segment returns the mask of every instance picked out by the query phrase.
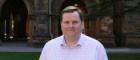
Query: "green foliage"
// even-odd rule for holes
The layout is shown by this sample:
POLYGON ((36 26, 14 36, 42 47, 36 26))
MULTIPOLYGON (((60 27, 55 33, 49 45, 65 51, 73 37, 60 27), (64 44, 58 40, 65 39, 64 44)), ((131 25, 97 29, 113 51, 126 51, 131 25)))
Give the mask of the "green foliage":
MULTIPOLYGON (((99 0, 97 4, 97 2, 94 2, 87 4, 87 8, 92 9, 92 13, 89 14, 91 15, 97 16, 100 15, 112 15, 113 13, 113 7, 114 9, 113 4, 113 0, 99 0)), ((125 13, 131 13, 132 14, 133 13, 140 14, 140 0, 125 0, 124 3, 124 7, 125 5, 124 10, 125 8, 125 13)), ((114 1, 115 1, 116 0, 114 0, 114 1)))
POLYGON ((125 13, 132 13, 130 14, 135 13, 140 14, 140 1, 138 0, 125 0, 125 13))
POLYGON ((95 15, 96 16, 103 15, 107 15, 113 13, 109 10, 112 10, 113 4, 112 5, 112 0, 99 0, 101 1, 97 2, 87 4, 87 6, 88 8, 93 10, 91 14, 90 12, 90 15, 95 15))

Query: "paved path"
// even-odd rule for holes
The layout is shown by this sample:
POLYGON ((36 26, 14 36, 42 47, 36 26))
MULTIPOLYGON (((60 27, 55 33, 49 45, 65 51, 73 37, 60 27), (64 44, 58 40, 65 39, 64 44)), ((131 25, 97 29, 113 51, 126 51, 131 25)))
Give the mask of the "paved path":
POLYGON ((106 48, 107 52, 112 53, 140 53, 140 48, 107 48, 107 50, 106 48))
MULTIPOLYGON (((22 41, 22 43, 20 42, 16 43, 3 43, 1 47, 0 45, 0 52, 41 52, 42 48, 37 48, 28 46, 27 43, 23 43, 22 41)), ((140 53, 140 48, 107 48, 106 51, 110 53, 140 53)))
POLYGON ((22 42, 15 43, 11 42, 13 43, 3 43, 0 47, 0 52, 39 52, 43 49, 41 48, 37 48, 29 46, 28 45, 27 43, 20 43, 22 42))

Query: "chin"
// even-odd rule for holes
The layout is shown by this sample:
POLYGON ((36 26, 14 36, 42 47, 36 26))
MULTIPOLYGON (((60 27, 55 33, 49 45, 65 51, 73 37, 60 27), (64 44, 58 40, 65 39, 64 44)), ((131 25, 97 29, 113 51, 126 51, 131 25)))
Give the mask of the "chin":
POLYGON ((74 37, 78 36, 76 35, 78 34, 72 34, 68 36, 74 37))

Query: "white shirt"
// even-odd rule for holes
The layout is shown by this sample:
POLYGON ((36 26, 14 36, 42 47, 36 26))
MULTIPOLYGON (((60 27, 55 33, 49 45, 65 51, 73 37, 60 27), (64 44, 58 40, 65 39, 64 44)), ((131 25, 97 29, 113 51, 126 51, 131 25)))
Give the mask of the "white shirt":
POLYGON ((65 42, 64 41, 64 37, 63 35, 59 37, 49 41, 50 42, 46 43, 41 53, 39 60, 108 60, 105 49, 104 48, 102 44, 98 41, 83 34, 82 33, 78 42, 75 46, 71 47, 66 46, 65 42))

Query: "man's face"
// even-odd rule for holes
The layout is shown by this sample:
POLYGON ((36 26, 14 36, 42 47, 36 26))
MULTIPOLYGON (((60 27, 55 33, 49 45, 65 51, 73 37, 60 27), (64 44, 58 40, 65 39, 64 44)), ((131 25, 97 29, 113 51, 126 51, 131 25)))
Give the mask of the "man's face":
POLYGON ((61 26, 62 31, 64 35, 73 37, 78 35, 82 32, 83 26, 83 25, 82 21, 81 21, 79 16, 77 12, 73 12, 71 13, 64 13, 62 17, 61 26))

